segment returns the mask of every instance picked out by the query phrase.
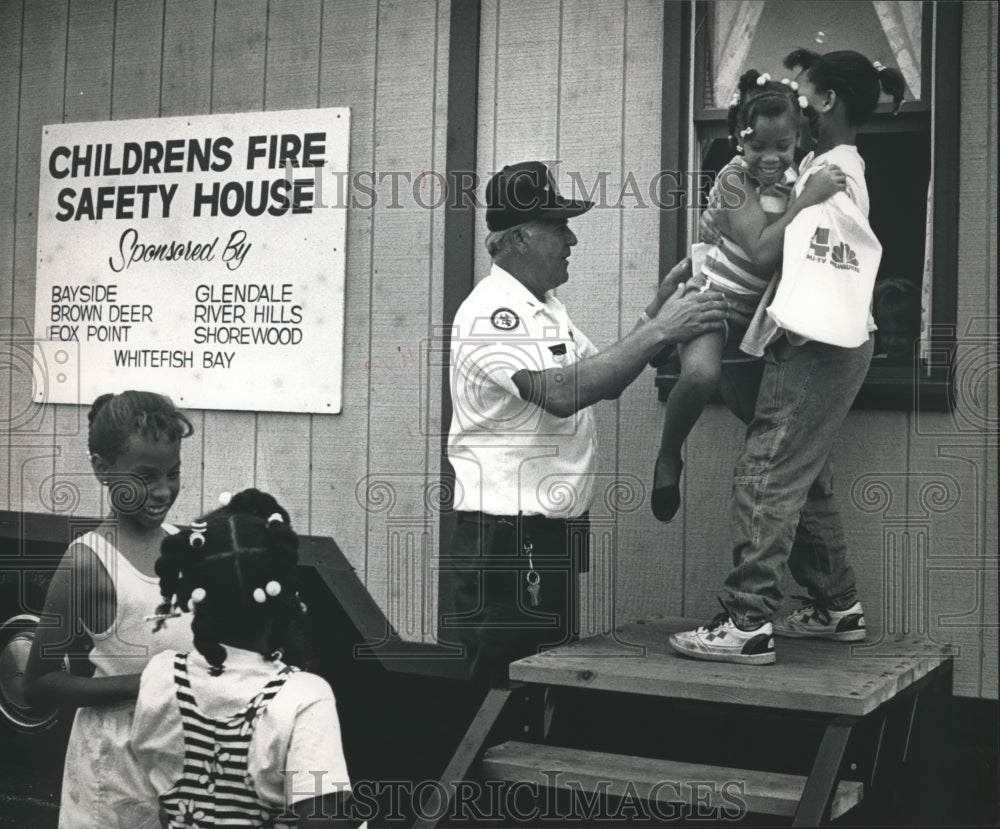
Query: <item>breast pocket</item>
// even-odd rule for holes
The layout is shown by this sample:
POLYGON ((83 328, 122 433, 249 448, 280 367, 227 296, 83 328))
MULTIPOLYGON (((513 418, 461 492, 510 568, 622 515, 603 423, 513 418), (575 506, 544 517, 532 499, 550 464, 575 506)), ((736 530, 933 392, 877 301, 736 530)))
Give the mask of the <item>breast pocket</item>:
POLYGON ((546 345, 548 353, 547 358, 551 365, 556 366, 566 365, 575 361, 572 356, 571 349, 573 344, 564 342, 555 342, 546 345))

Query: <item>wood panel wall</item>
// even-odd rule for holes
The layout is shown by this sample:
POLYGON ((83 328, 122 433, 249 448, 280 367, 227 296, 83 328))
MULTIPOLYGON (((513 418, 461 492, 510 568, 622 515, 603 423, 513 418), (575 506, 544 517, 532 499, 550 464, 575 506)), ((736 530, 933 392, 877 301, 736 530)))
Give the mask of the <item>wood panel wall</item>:
MULTIPOLYGON (((10 0, 0 4, 0 355, 0 414, 8 423, 0 447, 0 508, 97 514, 104 508, 85 455, 86 406, 33 406, 30 372, 39 151, 42 125, 50 123, 350 105, 352 109, 350 170, 409 173, 444 169, 449 3, 445 0, 10 0)), ((302 531, 333 536, 402 634, 410 640, 432 637, 438 521, 435 509, 440 433, 440 369, 428 358, 442 315, 443 213, 414 206, 406 180, 400 180, 400 209, 392 208, 388 179, 374 208, 351 208, 348 215, 343 414, 336 416, 194 411, 196 434, 183 447, 184 485, 172 518, 180 522, 213 505, 219 491, 255 485, 278 493, 302 531)), ((895 632, 923 632, 961 647, 955 687, 959 694, 997 698, 996 115, 997 3, 963 4, 959 297, 958 408, 952 415, 852 412, 835 448, 839 494, 874 643, 895 632)), ((659 169, 664 10, 661 0, 482 0, 477 165, 483 176, 510 162, 534 158, 555 162, 559 187, 569 195, 576 176, 588 189, 606 172, 604 204, 572 223, 580 239, 571 259, 571 280, 560 292, 574 319, 598 345, 608 345, 628 330, 656 286, 660 218, 643 189, 659 169)), ((655 522, 646 504, 662 416, 649 369, 617 402, 598 405, 599 451, 593 570, 584 580, 584 633, 608 630, 614 623, 663 613, 709 618, 729 562, 727 522, 731 472, 743 431, 730 413, 711 406, 687 442, 683 513, 668 527, 655 522)), ((476 279, 489 269, 478 222, 476 279)))
POLYGON ((378 192, 378 204, 350 209, 348 217, 343 412, 332 416, 190 410, 196 433, 182 445, 183 489, 170 518, 184 523, 215 504, 219 493, 252 485, 274 492, 303 532, 333 536, 357 569, 372 594, 407 638, 425 638, 434 599, 423 579, 437 546, 437 515, 425 506, 425 490, 437 491, 440 425, 422 416, 430 399, 440 412, 440 372, 420 371, 421 352, 441 322, 443 222, 437 211, 421 209, 409 194, 421 171, 444 170, 449 2, 428 0, 13 0, 0 4, 0 289, 3 299, 2 342, 1 416, 8 422, 0 449, 0 509, 55 510, 88 517, 104 512, 100 489, 90 472, 86 448, 86 406, 32 405, 31 351, 40 141, 43 124, 349 105, 352 116, 350 167, 378 192), (379 184, 372 172, 398 172, 400 209, 390 209, 392 177, 379 184))
MULTIPOLYGON (((996 172, 996 100, 996 3, 964 4, 962 76, 962 214, 960 218, 959 329, 966 334, 958 355, 961 397, 954 415, 911 415, 899 412, 852 412, 833 449, 841 508, 875 649, 890 647, 894 633, 918 632, 958 645, 957 694, 997 697, 996 362, 996 172)), ((484 0, 480 71, 479 161, 489 171, 526 158, 558 161, 560 188, 568 193, 574 171, 587 183, 606 170, 609 198, 613 203, 632 173, 643 182, 659 169, 663 4, 654 0, 620 2, 484 0)), ((584 632, 607 630, 612 623, 663 614, 708 619, 718 611, 717 595, 730 565, 728 522, 732 470, 744 428, 726 409, 710 406, 686 443, 682 513, 668 526, 654 521, 646 501, 663 413, 648 369, 617 402, 598 404, 599 476, 621 482, 618 491, 600 487, 596 512, 607 519, 608 530, 598 530, 593 572, 584 579, 584 632), (632 494, 609 509, 600 493, 632 494)), ((609 344, 630 328, 655 286, 659 236, 657 212, 625 198, 623 209, 597 208, 571 223, 580 240, 570 261, 570 282, 558 291, 575 321, 599 346, 609 344)), ((487 273, 488 258, 478 251, 477 277, 487 273)))

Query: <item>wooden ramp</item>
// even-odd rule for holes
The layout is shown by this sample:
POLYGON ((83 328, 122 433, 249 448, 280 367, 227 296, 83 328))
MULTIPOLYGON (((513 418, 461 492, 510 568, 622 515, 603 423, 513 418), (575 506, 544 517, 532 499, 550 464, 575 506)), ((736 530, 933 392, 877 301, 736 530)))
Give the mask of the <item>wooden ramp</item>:
POLYGON ((668 644, 669 634, 698 626, 697 620, 665 619, 621 626, 611 635, 591 638, 513 662, 510 667, 510 680, 682 699, 861 717, 868 714, 950 660, 949 647, 908 636, 877 643, 848 643, 777 638, 777 662, 771 666, 748 666, 695 660, 678 655, 668 644))
MULTIPOLYGON (((852 644, 778 638, 776 665, 750 666, 693 660, 673 652, 668 641, 670 633, 698 626, 698 620, 667 619, 623 625, 612 634, 579 641, 510 664, 511 687, 491 689, 442 778, 446 790, 478 768, 482 778, 619 796, 625 793, 652 801, 692 804, 697 797, 692 786, 707 785, 714 806, 724 810, 738 801, 741 812, 793 817, 793 826, 815 826, 838 817, 862 801, 866 786, 895 774, 908 759, 918 700, 926 698, 925 691, 951 694, 952 658, 949 647, 913 636, 852 644), (546 744, 547 725, 524 741, 536 726, 517 723, 501 736, 501 715, 520 690, 543 689, 546 694, 559 687, 659 698, 668 706, 671 700, 705 703, 708 710, 731 715, 733 708, 763 709, 788 720, 787 729, 794 734, 798 721, 818 724, 821 735, 811 765, 798 774, 697 763, 605 753, 546 744), (861 721, 871 722, 876 739, 859 738, 854 729, 861 721)), ((432 827, 438 820, 421 819, 415 826, 432 827)))

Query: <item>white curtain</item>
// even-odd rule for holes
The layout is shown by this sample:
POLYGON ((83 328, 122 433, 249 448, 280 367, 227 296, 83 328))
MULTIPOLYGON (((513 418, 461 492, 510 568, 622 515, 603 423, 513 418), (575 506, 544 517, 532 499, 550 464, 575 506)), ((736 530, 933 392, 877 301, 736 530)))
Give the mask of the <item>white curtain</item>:
POLYGON ((879 20, 893 53, 895 64, 902 73, 914 99, 921 99, 921 76, 920 72, 922 24, 922 2, 910 2, 906 0, 873 0, 873 5, 879 20))
MULTIPOLYGON (((921 288, 921 310, 919 356, 924 362, 926 373, 931 374, 930 348, 931 344, 930 328, 933 317, 933 276, 934 195, 936 138, 936 95, 930 95, 931 103, 930 136, 930 173, 926 209, 925 254, 921 288)), ((930 83, 936 76, 936 65, 937 43, 936 38, 937 22, 936 15, 937 11, 936 6, 932 9, 934 34, 931 51, 930 83)))
POLYGON ((932 304, 933 269, 933 198, 934 182, 932 177, 928 185, 926 229, 925 234, 925 253, 921 287, 921 312, 918 356, 925 361, 926 370, 930 375, 930 347, 931 343, 930 330, 933 309, 932 304))
POLYGON ((719 2, 715 4, 715 15, 714 56, 715 64, 714 103, 716 107, 726 108, 736 88, 755 34, 757 25, 764 8, 765 0, 743 0, 743 2, 719 2))

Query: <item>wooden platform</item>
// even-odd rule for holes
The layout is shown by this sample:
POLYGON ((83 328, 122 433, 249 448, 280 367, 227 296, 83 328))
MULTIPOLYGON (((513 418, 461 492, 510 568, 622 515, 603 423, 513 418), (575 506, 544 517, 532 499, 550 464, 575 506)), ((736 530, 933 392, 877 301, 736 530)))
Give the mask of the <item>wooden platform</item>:
POLYGON ((853 643, 777 638, 777 663, 763 667, 702 661, 681 656, 668 645, 670 633, 695 628, 705 620, 669 618, 650 622, 622 625, 612 635, 590 638, 511 663, 510 679, 516 681, 748 706, 863 717, 941 665, 952 656, 949 647, 911 637, 878 643, 853 643))
MULTIPOLYGON (((670 618, 621 626, 612 635, 590 638, 513 662, 509 667, 510 686, 491 688, 443 775, 448 809, 455 797, 447 787, 468 777, 480 760, 479 773, 490 779, 513 782, 524 781, 605 795, 628 791, 655 802, 692 802, 691 782, 704 781, 721 799, 714 804, 725 812, 728 792, 736 785, 747 812, 792 816, 792 826, 819 826, 859 804, 869 786, 898 775, 908 761, 918 710, 925 721, 935 709, 926 702, 950 696, 954 656, 949 647, 913 637, 855 643, 778 638, 776 665, 754 666, 693 660, 674 652, 668 641, 671 633, 696 627, 700 620, 670 618), (625 706, 630 694, 662 699, 668 707, 674 699, 708 704, 705 710, 728 718, 733 707, 752 707, 780 713, 791 733, 799 734, 797 723, 808 721, 811 727, 801 729, 800 775, 731 767, 722 751, 707 764, 600 752, 549 744, 549 706, 556 696, 549 693, 555 687, 620 693, 625 706), (499 726, 515 695, 522 705, 543 698, 545 708, 499 726)), ((418 819, 417 829, 433 829, 438 818, 418 819)))

